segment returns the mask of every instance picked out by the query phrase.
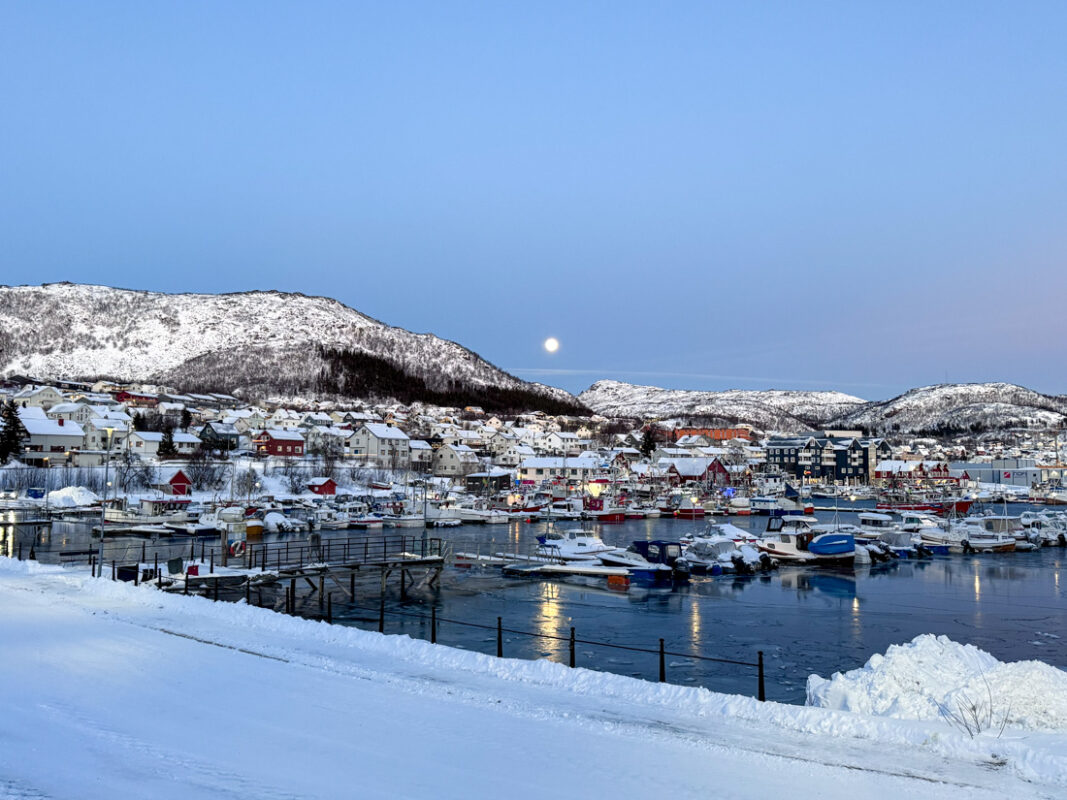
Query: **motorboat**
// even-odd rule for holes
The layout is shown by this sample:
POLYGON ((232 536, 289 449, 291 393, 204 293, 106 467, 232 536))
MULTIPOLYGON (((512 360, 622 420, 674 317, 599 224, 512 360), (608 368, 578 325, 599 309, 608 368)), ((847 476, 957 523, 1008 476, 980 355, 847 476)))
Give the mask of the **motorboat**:
POLYGON ((748 544, 739 544, 729 536, 721 534, 714 534, 709 536, 698 536, 691 539, 685 548, 684 555, 693 573, 705 573, 716 575, 722 572, 736 572, 742 574, 750 574, 756 571, 766 571, 773 568, 773 560, 766 554, 761 554, 755 546, 748 544))
POLYGON ((764 538, 758 544, 759 550, 780 561, 789 563, 832 566, 852 566, 856 555, 855 537, 851 532, 839 530, 820 530, 815 516, 771 516, 764 538))
POLYGON ((969 518, 965 520, 948 523, 945 528, 924 530, 920 532, 921 543, 948 548, 951 553, 990 553, 1011 552, 1015 550, 1017 543, 1013 533, 995 530, 996 522, 991 521, 988 528, 982 521, 993 518, 969 518))
POLYGON ((858 517, 858 530, 854 533, 858 539, 877 540, 884 533, 901 529, 890 515, 877 512, 859 512, 858 517))
POLYGON ((536 537, 539 544, 536 552, 539 556, 566 561, 576 561, 597 560, 598 555, 618 549, 605 544, 594 531, 582 527, 563 530, 551 530, 536 537))

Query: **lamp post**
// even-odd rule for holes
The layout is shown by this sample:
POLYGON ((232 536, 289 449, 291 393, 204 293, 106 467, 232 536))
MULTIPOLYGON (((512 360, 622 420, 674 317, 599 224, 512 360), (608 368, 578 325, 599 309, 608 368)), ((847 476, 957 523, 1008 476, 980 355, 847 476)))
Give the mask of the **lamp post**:
POLYGON ((100 529, 100 537, 98 563, 99 576, 103 578, 103 553, 105 518, 105 514, 108 491, 110 484, 108 479, 109 473, 110 452, 112 441, 113 427, 109 427, 105 429, 108 435, 106 452, 105 457, 105 471, 104 498, 101 504, 100 529))

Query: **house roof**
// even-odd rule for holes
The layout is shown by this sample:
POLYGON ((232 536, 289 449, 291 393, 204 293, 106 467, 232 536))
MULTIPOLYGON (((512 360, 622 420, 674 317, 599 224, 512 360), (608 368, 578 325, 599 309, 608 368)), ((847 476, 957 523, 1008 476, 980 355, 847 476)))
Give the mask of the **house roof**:
POLYGON ((386 439, 409 440, 408 435, 396 427, 387 425, 383 423, 365 422, 363 426, 370 434, 380 439, 386 439))
POLYGON ((303 435, 294 430, 273 428, 262 431, 261 435, 266 436, 273 440, 303 442, 305 441, 303 435))

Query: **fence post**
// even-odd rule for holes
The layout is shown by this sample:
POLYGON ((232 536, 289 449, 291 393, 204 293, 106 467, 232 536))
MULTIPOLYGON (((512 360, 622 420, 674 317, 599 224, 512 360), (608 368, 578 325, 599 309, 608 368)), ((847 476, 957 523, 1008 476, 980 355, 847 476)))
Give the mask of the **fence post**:
POLYGON ((210 559, 209 574, 214 574, 214 548, 210 555, 210 559))
POLYGON ((575 668, 576 658, 575 627, 570 627, 569 646, 569 667, 575 668))
POLYGON ((503 648, 502 625, 502 617, 498 616, 497 621, 497 657, 503 657, 503 648))
POLYGON ((350 573, 350 593, 350 602, 355 603, 355 570, 353 569, 350 573))
POLYGON ((205 560, 205 542, 201 540, 201 546, 200 563, 203 564, 205 560))
POLYGON ((327 595, 327 607, 326 620, 328 624, 332 624, 332 592, 327 595))
POLYGON ((384 589, 380 598, 378 633, 384 633, 385 617, 385 600, 384 589))
POLYGON ((251 584, 250 576, 246 578, 245 588, 246 587, 245 597, 246 601, 246 606, 251 604, 250 590, 251 584))
POLYGON ((141 560, 140 558, 141 563, 146 563, 146 543, 144 540, 142 543, 142 549, 141 560))
POLYGON ((190 541, 190 553, 189 560, 191 561, 195 560, 195 541, 190 541))
POLYGON ((22 554, 22 543, 20 542, 19 541, 17 555, 17 560, 21 561, 22 559, 23 561, 22 554))
POLYGON ((664 639, 660 637, 659 642, 659 682, 666 682, 666 673, 665 650, 664 639))
POLYGON ((766 701, 765 690, 764 654, 762 650, 758 652, 758 701, 766 701))
POLYGON ((112 565, 111 563, 112 569, 112 579, 113 581, 117 580, 116 571, 116 564, 115 560, 112 560, 112 565))
POLYGON ((436 644, 437 636, 437 615, 436 606, 431 606, 431 644, 436 644))
POLYGON ((291 614, 296 614, 296 579, 291 579, 290 583, 291 607, 291 614))
POLYGON ((159 556, 157 551, 154 557, 154 571, 157 577, 159 577, 159 556))

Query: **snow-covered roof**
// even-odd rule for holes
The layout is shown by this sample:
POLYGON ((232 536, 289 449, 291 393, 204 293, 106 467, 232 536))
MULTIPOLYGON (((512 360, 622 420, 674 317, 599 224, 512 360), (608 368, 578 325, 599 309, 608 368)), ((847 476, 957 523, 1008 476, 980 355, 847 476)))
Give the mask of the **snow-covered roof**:
MULTIPOLYGON (((133 431, 130 436, 136 436, 146 442, 163 442, 164 432, 146 431, 133 431)), ((176 445, 180 443, 195 444, 200 443, 201 440, 195 435, 179 431, 173 432, 173 441, 176 445)))
POLYGON ((271 428, 263 431, 261 435, 265 435, 274 440, 285 441, 293 441, 304 442, 304 436, 295 430, 271 428))
POLYGON ((20 415, 21 420, 26 431, 31 436, 62 436, 80 439, 84 438, 84 432, 81 426, 74 422, 66 421, 62 425, 60 420, 32 417, 24 418, 20 415))
POLYGON ((386 439, 409 440, 408 435, 396 427, 381 423, 365 422, 363 426, 370 434, 380 439, 386 439))

